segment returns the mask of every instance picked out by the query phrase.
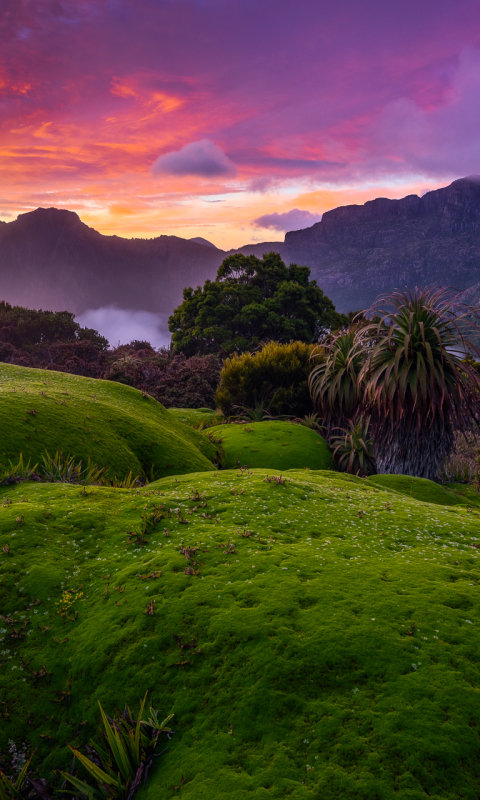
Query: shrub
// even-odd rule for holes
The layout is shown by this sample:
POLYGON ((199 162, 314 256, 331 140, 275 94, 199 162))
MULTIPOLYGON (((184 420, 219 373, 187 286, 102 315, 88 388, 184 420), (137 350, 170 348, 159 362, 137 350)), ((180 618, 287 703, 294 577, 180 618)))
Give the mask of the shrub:
POLYGON ((312 408, 308 386, 308 376, 312 365, 309 359, 314 346, 297 341, 286 344, 276 342, 270 342, 264 345, 261 350, 253 353, 235 354, 226 360, 220 375, 220 384, 215 395, 216 403, 226 416, 231 415, 235 405, 239 405, 254 408, 258 405, 258 397, 269 397, 264 403, 277 413, 302 416, 311 412, 312 408))

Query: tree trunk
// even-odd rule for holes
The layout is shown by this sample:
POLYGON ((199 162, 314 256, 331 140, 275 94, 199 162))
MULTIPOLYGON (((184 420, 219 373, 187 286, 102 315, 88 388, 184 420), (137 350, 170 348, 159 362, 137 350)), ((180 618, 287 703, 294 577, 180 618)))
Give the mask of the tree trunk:
POLYGON ((431 426, 424 426, 410 425, 404 419, 393 425, 388 417, 374 426, 374 432, 377 473, 382 474, 401 474, 435 480, 453 448, 454 442, 453 430, 450 424, 439 419, 435 420, 431 426))

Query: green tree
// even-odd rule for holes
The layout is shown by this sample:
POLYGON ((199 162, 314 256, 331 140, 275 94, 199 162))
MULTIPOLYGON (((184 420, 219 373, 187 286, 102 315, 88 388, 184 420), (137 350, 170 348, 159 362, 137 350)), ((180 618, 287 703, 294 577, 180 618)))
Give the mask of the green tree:
POLYGON ((386 305, 379 322, 367 326, 358 332, 358 340, 368 355, 358 379, 364 385, 363 411, 369 415, 374 436, 378 472, 400 474, 435 479, 453 447, 455 431, 464 432, 480 419, 480 376, 465 359, 465 354, 476 350, 464 336, 466 324, 473 311, 445 289, 416 289, 414 293, 397 291, 386 299, 386 305))
POLYGON ((310 268, 291 264, 288 268, 277 253, 272 252, 265 255, 261 260, 256 257, 237 254, 227 257, 219 268, 215 281, 206 281, 203 287, 185 289, 183 303, 176 308, 168 322, 174 348, 188 356, 212 353, 233 354, 253 349, 262 342, 273 340, 282 343, 293 341, 315 342, 323 333, 343 327, 348 321, 345 316, 337 313, 332 302, 310 278, 310 268))

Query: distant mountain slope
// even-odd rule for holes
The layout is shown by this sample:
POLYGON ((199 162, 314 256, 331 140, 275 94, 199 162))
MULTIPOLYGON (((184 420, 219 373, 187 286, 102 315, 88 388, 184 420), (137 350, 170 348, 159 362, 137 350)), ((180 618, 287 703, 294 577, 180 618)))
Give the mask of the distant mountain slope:
MULTIPOLYGON (((454 181, 450 186, 419 196, 412 195, 399 200, 377 199, 360 206, 345 206, 326 212, 320 222, 307 229, 287 233, 284 242, 250 243, 230 252, 260 256, 272 250, 280 253, 285 261, 308 265, 321 288, 331 297, 340 312, 369 307, 377 296, 399 287, 431 284, 452 285, 461 290, 480 284, 480 177, 473 176, 454 181)), ((83 224, 75 212, 53 209, 41 209, 20 215, 16 221, 0 224, 0 299, 29 307, 81 312, 87 309, 110 305, 133 309, 169 313, 181 302, 183 287, 202 285, 207 278, 214 279, 217 269, 227 254, 199 237, 195 241, 167 235, 147 240, 105 236, 83 224)))
POLYGON ((436 283, 464 290, 480 281, 480 177, 472 176, 454 181, 450 186, 425 194, 422 198, 412 195, 399 200, 377 199, 362 206, 345 206, 326 212, 320 222, 305 230, 287 233, 282 253, 285 260, 308 265, 323 290, 329 295, 340 311, 369 307, 379 293, 391 292, 392 288, 436 283))
POLYGON ((203 283, 208 278, 214 278, 218 267, 224 257, 223 251, 174 236, 161 236, 151 240, 125 239, 115 236, 104 236, 81 222, 77 214, 66 210, 40 209, 20 215, 17 220, 0 225, 0 299, 29 307, 57 310, 69 310, 79 314, 86 309, 116 304, 120 307, 170 313, 181 300, 184 287, 203 283))

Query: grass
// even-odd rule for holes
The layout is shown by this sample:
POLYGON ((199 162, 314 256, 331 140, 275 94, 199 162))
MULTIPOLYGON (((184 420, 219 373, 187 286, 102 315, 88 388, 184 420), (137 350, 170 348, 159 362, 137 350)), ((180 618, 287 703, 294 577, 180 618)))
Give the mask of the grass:
POLYGON ((88 458, 102 466, 107 466, 110 477, 124 478, 131 471, 133 475, 152 474, 156 477, 202 471, 214 471, 212 461, 217 451, 208 439, 172 417, 166 409, 149 396, 144 397, 138 390, 114 382, 97 380, 57 372, 26 368, 2 363, 0 369, 0 464, 6 468, 10 459, 16 463, 21 452, 26 463, 30 458, 32 465, 40 461, 46 449, 53 457, 58 449, 86 462, 88 458))
POLYGON ((69 743, 82 749, 99 719, 97 699, 110 716, 126 702, 134 708, 146 691, 162 718, 173 712, 174 737, 138 800, 204 800, 284 799, 477 800, 480 775, 478 723, 480 715, 479 563, 480 523, 478 506, 428 504, 406 494, 333 472, 287 471, 284 485, 265 481, 266 469, 195 474, 165 478, 139 491, 32 483, 0 489, 0 627, 0 748, 5 754, 8 738, 38 748, 33 761, 49 782, 51 769, 70 767, 69 743), (126 533, 142 529, 141 516, 151 518, 161 504, 164 511, 142 549, 126 533), (197 547, 188 562, 180 550, 197 547))
POLYGON ((308 467, 313 470, 334 469, 334 462, 325 440, 309 427, 282 421, 266 422, 242 424, 232 423, 209 428, 208 433, 223 439, 226 461, 225 466, 230 469, 240 465, 247 465, 253 468, 263 468, 284 470, 308 467))

